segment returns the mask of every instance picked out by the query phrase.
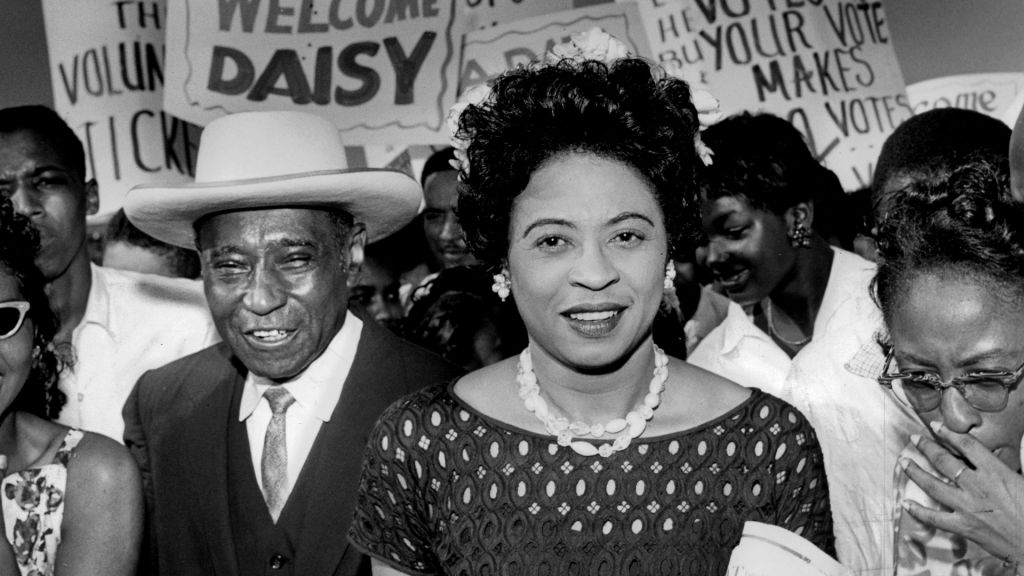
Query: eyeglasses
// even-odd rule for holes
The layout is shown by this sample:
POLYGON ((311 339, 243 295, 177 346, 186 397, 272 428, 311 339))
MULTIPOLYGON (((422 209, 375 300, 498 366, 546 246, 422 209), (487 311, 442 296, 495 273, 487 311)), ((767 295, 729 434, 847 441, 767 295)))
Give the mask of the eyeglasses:
POLYGON ((907 371, 890 373, 894 358, 893 351, 889 350, 882 375, 877 378, 881 385, 892 389, 898 399, 919 412, 926 412, 936 409, 940 405, 943 392, 950 388, 955 388, 971 406, 980 411, 995 412, 1004 409, 1008 402, 1009 393, 1018 386, 1024 372, 1024 363, 1012 372, 1002 371, 975 371, 953 378, 946 384, 937 373, 926 371, 907 371))
POLYGON ((9 301, 7 302, 0 302, 0 340, 6 339, 13 336, 19 331, 30 308, 30 304, 26 301, 9 301))

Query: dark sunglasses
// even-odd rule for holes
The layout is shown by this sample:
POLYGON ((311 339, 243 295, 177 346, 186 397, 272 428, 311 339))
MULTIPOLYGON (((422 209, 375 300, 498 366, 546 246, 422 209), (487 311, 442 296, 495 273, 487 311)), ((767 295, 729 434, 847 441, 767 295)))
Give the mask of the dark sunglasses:
POLYGON ((0 302, 0 340, 6 339, 11 337, 19 331, 30 308, 30 304, 26 301, 8 301, 6 302, 0 302))

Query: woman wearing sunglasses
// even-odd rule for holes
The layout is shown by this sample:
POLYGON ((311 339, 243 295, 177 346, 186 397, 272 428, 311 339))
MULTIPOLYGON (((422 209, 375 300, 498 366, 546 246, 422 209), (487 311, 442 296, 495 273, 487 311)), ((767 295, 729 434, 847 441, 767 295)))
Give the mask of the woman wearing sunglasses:
POLYGON ((878 297, 893 345, 880 382, 917 413, 934 433, 928 438, 913 437, 897 471, 898 498, 902 511, 896 527, 897 574, 1016 574, 1024 565, 1024 479, 1021 475, 1021 440, 1024 433, 1024 389, 1019 385, 1024 368, 1024 207, 1010 200, 1006 177, 985 163, 963 166, 936 184, 912 186, 882 224, 880 239, 882 259, 876 281, 878 297))
POLYGON ((105 437, 70 429, 49 420, 57 416, 66 398, 57 387, 57 376, 64 360, 52 342, 58 321, 48 305, 43 279, 32 262, 39 241, 28 220, 16 215, 9 201, 0 202, 0 457, 0 508, 5 538, 0 539, 0 573, 4 575, 133 575, 141 536, 142 508, 141 484, 136 465, 125 448, 105 437))

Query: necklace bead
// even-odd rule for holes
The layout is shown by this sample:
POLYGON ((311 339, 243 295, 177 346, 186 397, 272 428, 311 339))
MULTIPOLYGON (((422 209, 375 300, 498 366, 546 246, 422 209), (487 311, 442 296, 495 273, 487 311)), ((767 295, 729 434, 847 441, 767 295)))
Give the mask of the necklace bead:
POLYGON ((520 354, 516 379, 519 386, 518 393, 528 411, 534 414, 544 425, 546 431, 556 438, 558 446, 567 446, 579 454, 585 456, 599 455, 605 458, 628 447, 632 440, 642 435, 656 408, 660 405, 668 375, 668 359, 662 349, 654 345, 655 366, 648 392, 638 407, 621 418, 614 419, 604 424, 590 424, 580 421, 570 422, 566 417, 553 415, 548 403, 540 394, 540 389, 534 372, 529 346, 520 354), (573 439, 584 437, 599 439, 610 435, 615 436, 613 440, 596 446, 587 441, 573 439))

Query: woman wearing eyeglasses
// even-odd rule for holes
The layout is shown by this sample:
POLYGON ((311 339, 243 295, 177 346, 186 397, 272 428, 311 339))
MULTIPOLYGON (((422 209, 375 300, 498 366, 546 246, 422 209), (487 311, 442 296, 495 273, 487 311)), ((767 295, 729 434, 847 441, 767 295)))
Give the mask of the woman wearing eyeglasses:
POLYGON ((880 239, 882 259, 876 281, 879 300, 893 345, 881 380, 934 431, 930 438, 911 437, 914 445, 904 452, 897 475, 898 497, 903 510, 896 527, 897 574, 1017 574, 1024 557, 1024 479, 1021 475, 1021 440, 1024 433, 1024 392, 1019 385, 1024 367, 1024 207, 1009 200, 1007 179, 987 164, 977 163, 961 167, 939 183, 912 187, 882 224, 880 239))
POLYGON ((57 387, 57 375, 64 361, 51 341, 58 328, 56 318, 50 309, 43 289, 44 281, 32 262, 39 239, 27 220, 15 214, 9 202, 0 202, 0 457, 0 508, 5 538, 0 539, 0 573, 4 575, 133 575, 141 536, 142 508, 141 485, 138 470, 126 449, 106 437, 71 429, 49 421, 57 416, 66 398, 57 387))

